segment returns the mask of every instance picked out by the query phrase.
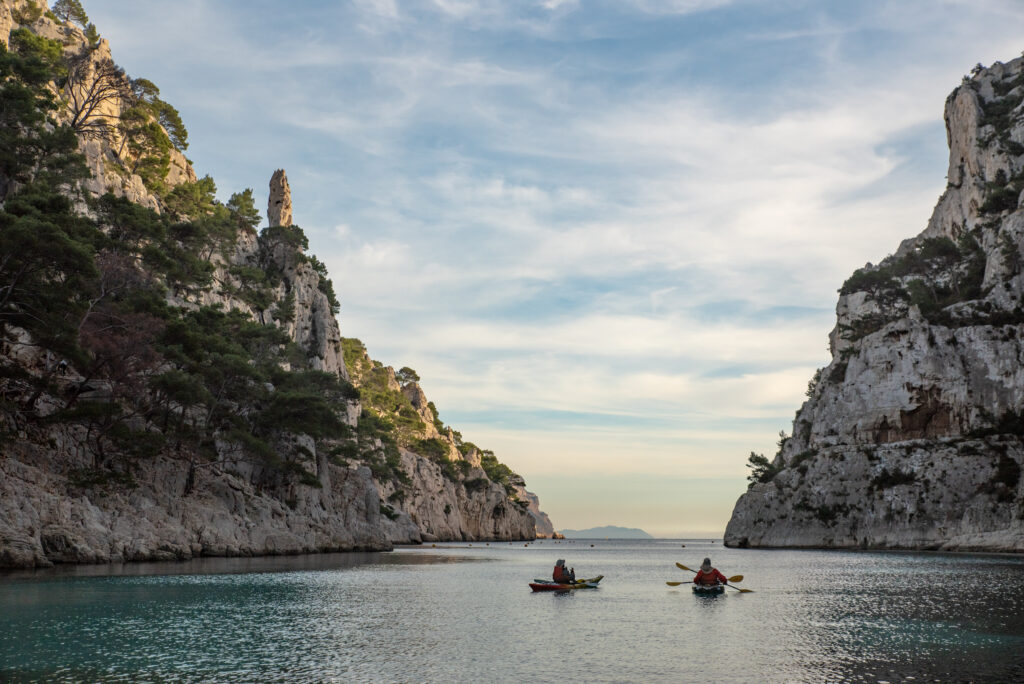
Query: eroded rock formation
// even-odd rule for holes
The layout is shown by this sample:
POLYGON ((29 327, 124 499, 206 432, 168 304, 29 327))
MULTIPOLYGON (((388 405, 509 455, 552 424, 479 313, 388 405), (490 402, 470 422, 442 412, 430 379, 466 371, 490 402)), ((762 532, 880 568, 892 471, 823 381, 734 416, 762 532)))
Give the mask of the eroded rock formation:
POLYGON ((293 222, 291 193, 286 174, 282 168, 274 172, 270 182, 270 191, 268 203, 268 217, 270 226, 290 226, 293 222))

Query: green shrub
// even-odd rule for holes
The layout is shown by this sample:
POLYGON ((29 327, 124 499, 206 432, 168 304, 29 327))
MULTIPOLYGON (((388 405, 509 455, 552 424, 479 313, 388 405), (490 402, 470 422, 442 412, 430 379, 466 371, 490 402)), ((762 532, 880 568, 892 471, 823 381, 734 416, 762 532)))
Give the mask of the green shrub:
POLYGON ((468 492, 473 492, 486 490, 492 483, 491 481, 485 478, 473 478, 475 479, 465 480, 462 484, 468 492))
POLYGON ((770 482, 781 469, 772 464, 763 454, 758 454, 751 452, 748 458, 747 466, 751 471, 747 478, 749 482, 748 489, 752 488, 756 484, 770 482))
POLYGON ((845 281, 839 291, 840 295, 847 295, 863 291, 874 293, 887 292, 899 289, 899 284, 893 277, 889 269, 880 267, 859 269, 845 281))
POLYGON ((26 4, 21 8, 12 10, 11 15, 15 22, 22 25, 30 24, 35 22, 43 15, 44 11, 42 7, 32 0, 27 0, 26 4))
POLYGON ((818 452, 814 449, 808 449, 793 456, 789 463, 787 465, 792 468, 797 468, 802 464, 814 458, 818 452))
POLYGON ((814 395, 820 382, 822 373, 822 369, 817 369, 808 384, 804 395, 808 398, 812 398, 814 395))
POLYGON ((833 526, 840 515, 846 516, 851 510, 849 505, 844 503, 828 504, 817 506, 812 505, 806 500, 802 500, 794 505, 794 510, 805 511, 810 513, 823 524, 833 526))
POLYGON ((933 237, 924 239, 920 248, 920 255, 922 259, 930 261, 933 260, 940 260, 951 262, 958 260, 961 255, 960 249, 954 241, 946 237, 933 237))
POLYGON ((1008 488, 1012 490, 1016 489, 1021 479, 1021 466, 1014 460, 1004 453, 1000 453, 995 475, 993 479, 997 482, 1003 484, 1008 488))
POLYGON ((420 439, 413 443, 410 447, 413 451, 434 461, 448 460, 448 451, 447 444, 441 440, 436 438, 429 439, 420 439))
POLYGON ((60 42, 32 33, 29 29, 19 28, 11 32, 9 39, 10 50, 18 55, 21 60, 11 65, 19 76, 27 80, 39 81, 52 79, 61 79, 67 75, 67 70, 63 58, 63 46, 60 42))
POLYGON ((1017 208, 1019 192, 1011 187, 1006 187, 994 190, 988 193, 978 211, 980 215, 993 214, 999 214, 1006 211, 1013 211, 1017 208))
POLYGON ((508 493, 512 493, 515 489, 512 483, 513 478, 517 478, 514 472, 507 466, 499 462, 492 451, 486 450, 481 452, 481 467, 492 482, 502 484, 508 493))
POLYGON ((876 490, 883 490, 897 486, 912 484, 917 481, 915 473, 902 471, 894 468, 891 472, 888 468, 883 468, 880 473, 873 478, 869 484, 870 488, 876 490))

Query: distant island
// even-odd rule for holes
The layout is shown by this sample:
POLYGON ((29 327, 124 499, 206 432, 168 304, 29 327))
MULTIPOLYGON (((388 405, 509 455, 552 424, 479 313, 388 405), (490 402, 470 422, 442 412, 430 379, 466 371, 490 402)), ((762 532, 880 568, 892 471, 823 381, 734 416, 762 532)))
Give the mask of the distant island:
POLYGON ((604 526, 578 530, 573 530, 569 529, 561 530, 561 534, 566 538, 587 538, 591 539, 598 538, 633 539, 654 539, 651 535, 640 529, 615 526, 604 526))

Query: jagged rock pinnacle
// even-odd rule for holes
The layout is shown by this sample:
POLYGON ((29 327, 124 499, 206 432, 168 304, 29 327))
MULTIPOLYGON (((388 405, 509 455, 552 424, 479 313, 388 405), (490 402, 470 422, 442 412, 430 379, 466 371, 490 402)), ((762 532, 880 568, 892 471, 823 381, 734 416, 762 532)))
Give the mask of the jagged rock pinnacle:
POLYGON ((275 171, 270 181, 270 192, 268 204, 268 218, 270 226, 287 226, 292 225, 292 204, 289 184, 284 170, 280 169, 275 171))

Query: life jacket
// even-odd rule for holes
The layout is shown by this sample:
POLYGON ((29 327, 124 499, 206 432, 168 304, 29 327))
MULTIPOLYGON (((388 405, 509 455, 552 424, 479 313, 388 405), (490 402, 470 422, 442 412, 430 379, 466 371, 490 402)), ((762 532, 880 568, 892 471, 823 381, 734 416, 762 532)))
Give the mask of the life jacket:
POLYGON ((568 572, 563 565, 559 565, 555 564, 553 572, 553 580, 557 582, 569 582, 571 578, 568 572))
POLYGON ((706 573, 702 570, 698 571, 694 579, 694 584, 707 585, 727 584, 727 578, 715 568, 713 568, 708 572, 706 573))

